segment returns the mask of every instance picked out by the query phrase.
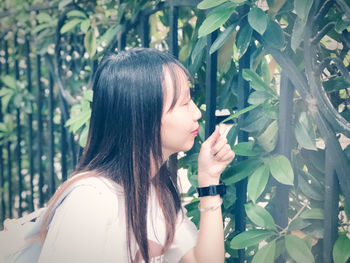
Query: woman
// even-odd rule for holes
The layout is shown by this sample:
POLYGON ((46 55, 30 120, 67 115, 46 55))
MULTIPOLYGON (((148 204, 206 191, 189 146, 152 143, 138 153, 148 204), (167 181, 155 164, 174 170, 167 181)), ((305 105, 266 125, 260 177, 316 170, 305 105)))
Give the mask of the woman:
MULTIPOLYGON (((49 203, 49 208, 68 186, 74 183, 80 185, 73 190, 56 211, 48 229, 42 229, 42 236, 45 240, 39 262, 180 262, 224 262, 224 242, 221 209, 221 199, 219 195, 206 196, 200 198, 201 221, 198 235, 195 227, 182 210, 176 179, 169 171, 166 162, 171 154, 181 151, 188 151, 193 145, 198 132, 198 121, 202 115, 190 97, 189 76, 187 71, 178 61, 168 54, 152 49, 137 48, 114 55, 108 55, 100 63, 94 76, 93 89, 94 93, 88 140, 79 164, 72 178, 63 184, 49 203)), ((224 137, 216 130, 202 145, 198 160, 198 181, 200 188, 218 184, 221 172, 234 159, 234 154, 224 137)))

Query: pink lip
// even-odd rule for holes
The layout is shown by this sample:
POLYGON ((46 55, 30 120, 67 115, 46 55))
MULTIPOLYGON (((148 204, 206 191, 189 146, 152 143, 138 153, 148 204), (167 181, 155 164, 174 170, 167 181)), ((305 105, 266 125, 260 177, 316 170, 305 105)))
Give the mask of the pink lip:
POLYGON ((199 129, 198 127, 196 130, 192 131, 192 135, 193 133, 196 137, 198 135, 199 129))

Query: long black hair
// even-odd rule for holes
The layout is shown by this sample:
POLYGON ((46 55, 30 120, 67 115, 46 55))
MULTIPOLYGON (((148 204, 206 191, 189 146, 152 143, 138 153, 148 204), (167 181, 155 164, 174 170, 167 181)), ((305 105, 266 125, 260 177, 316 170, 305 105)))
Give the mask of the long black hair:
POLYGON ((185 74, 189 78, 189 73, 174 57, 167 53, 147 48, 135 48, 115 54, 106 55, 99 64, 95 73, 93 83, 93 98, 88 140, 79 163, 74 174, 78 174, 85 171, 95 171, 106 176, 122 186, 124 190, 128 249, 131 258, 130 240, 133 234, 145 262, 149 262, 149 256, 147 236, 147 205, 151 184, 154 185, 164 216, 167 233, 166 240, 163 250, 167 249, 173 240, 177 215, 181 207, 179 192, 177 188, 177 175, 170 173, 166 163, 162 157, 161 132, 161 119, 163 110, 164 86, 164 70, 168 70, 172 78, 175 95, 171 107, 175 105, 179 92, 177 83, 179 78, 178 74, 185 74), (152 179, 151 174, 151 159, 155 164, 157 173, 152 179))

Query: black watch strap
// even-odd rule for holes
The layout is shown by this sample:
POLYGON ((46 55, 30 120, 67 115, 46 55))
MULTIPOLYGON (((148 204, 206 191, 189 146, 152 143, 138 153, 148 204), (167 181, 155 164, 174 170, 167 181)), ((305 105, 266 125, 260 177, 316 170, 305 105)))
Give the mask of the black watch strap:
POLYGON ((221 183, 218 185, 211 185, 207 187, 197 187, 198 197, 211 196, 220 195, 222 198, 226 193, 226 188, 225 184, 221 183))

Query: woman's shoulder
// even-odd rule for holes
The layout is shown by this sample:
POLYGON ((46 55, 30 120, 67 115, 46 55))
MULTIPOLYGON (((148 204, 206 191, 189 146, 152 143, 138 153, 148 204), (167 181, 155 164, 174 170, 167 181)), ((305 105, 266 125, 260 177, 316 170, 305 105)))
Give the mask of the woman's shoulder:
POLYGON ((123 195, 123 191, 122 187, 111 179, 104 176, 97 175, 84 174, 80 175, 76 175, 77 179, 77 181, 71 185, 74 187, 74 191, 78 190, 79 189, 86 189, 90 188, 94 190, 96 192, 100 194, 108 194, 112 195, 121 196, 123 195), (80 179, 77 177, 81 177, 80 179))
POLYGON ((85 176, 80 178, 76 178, 75 181, 70 184, 67 189, 68 193, 60 206, 61 210, 74 210, 76 209, 81 211, 84 210, 97 210, 101 209, 109 211, 115 210, 118 206, 118 204, 123 197, 122 190, 121 186, 117 184, 110 179, 100 176, 85 176))

